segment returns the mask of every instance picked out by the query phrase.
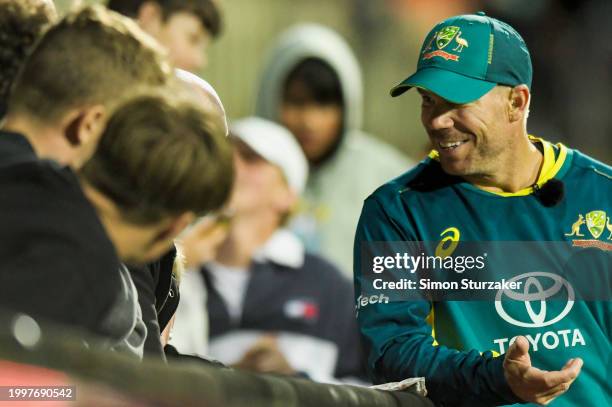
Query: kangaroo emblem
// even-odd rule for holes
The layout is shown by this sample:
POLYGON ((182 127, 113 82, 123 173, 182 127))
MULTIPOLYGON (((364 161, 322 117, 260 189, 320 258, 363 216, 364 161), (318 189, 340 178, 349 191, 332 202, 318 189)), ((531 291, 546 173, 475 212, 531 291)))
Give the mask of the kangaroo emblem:
POLYGON ((458 32, 455 38, 455 39, 458 45, 452 50, 455 51, 460 52, 462 51, 464 47, 469 47, 468 41, 464 39, 460 37, 460 36, 462 32, 460 31, 458 32))
POLYGON ((565 236, 584 236, 584 235, 580 233, 580 226, 586 223, 582 214, 579 214, 579 217, 577 221, 573 223, 571 230, 571 233, 566 233, 565 236))
POLYGON ((433 43, 436 38, 438 33, 436 32, 431 38, 429 42, 427 44, 423 49, 422 54, 424 54, 430 49, 431 49, 433 43))
POLYGON ((607 222, 606 227, 610 234, 607 239, 608 240, 612 240, 612 224, 610 223, 610 219, 611 218, 607 217, 607 222))

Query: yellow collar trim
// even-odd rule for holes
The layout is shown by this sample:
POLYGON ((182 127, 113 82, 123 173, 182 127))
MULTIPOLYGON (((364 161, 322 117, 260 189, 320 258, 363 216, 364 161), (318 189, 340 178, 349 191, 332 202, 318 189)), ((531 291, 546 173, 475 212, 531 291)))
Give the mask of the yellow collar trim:
MULTIPOLYGON (((555 154, 554 149, 551 143, 539 138, 530 135, 529 138, 532 142, 541 144, 543 148, 543 163, 536 184, 538 188, 542 187, 546 182, 553 178, 558 173, 566 159, 567 153, 567 148, 563 145, 559 143, 557 146, 559 147, 559 156, 555 161, 555 154)), ((496 195, 506 197, 526 196, 534 192, 533 186, 531 186, 515 192, 500 192, 486 191, 496 195)))
MULTIPOLYGON (((537 184, 538 188, 554 177, 562 167, 567 156, 567 148, 562 144, 558 142, 557 146, 559 149, 559 156, 555 161, 555 153, 553 145, 549 142, 537 137, 529 135, 529 138, 532 142, 541 144, 543 148, 543 163, 538 177, 537 184)), ((524 196, 531 194, 534 192, 533 186, 531 186, 515 192, 499 192, 485 191, 492 194, 505 197, 524 196)), ((428 156, 431 159, 439 161, 439 152, 432 149, 428 156)))

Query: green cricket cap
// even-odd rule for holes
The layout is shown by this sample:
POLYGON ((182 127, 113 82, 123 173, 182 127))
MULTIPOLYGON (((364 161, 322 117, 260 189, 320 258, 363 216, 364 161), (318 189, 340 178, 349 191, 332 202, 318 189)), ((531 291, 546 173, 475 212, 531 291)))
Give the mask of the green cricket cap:
POLYGON ((396 97, 413 87, 421 88, 430 91, 451 102, 462 104, 476 100, 498 85, 514 86, 525 83, 530 89, 532 78, 532 67, 530 55, 524 40, 512 27, 502 21, 486 16, 483 11, 472 15, 460 15, 449 18, 436 25, 427 36, 420 51, 416 72, 390 90, 391 96, 396 97))

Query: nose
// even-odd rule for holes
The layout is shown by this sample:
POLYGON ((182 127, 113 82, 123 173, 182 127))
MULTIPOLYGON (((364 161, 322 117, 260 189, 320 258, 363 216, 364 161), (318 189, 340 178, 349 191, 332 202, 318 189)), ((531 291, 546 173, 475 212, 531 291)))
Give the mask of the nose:
POLYGON ((302 127, 308 130, 314 130, 317 126, 318 121, 319 123, 320 113, 320 109, 317 105, 309 104, 302 109, 301 119, 301 123, 302 127))
POLYGON ((441 130, 445 129, 452 128, 454 124, 452 117, 451 110, 447 109, 436 109, 429 113, 424 113, 422 118, 425 126, 432 130, 441 130))
POLYGON ((313 106, 309 104, 295 107, 291 110, 291 115, 290 126, 289 126, 298 138, 301 132, 310 132, 314 130, 318 121, 317 109, 313 106))

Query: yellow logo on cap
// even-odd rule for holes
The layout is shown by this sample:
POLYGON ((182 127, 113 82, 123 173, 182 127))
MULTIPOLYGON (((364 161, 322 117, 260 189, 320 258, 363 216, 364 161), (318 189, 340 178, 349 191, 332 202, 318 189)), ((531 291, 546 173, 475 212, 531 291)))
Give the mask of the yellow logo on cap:
POLYGON ((441 50, 444 48, 454 40, 458 44, 451 50, 461 53, 464 47, 469 47, 469 43, 466 39, 461 37, 462 32, 461 32, 459 27, 455 26, 447 26, 436 32, 430 37, 429 41, 422 51, 423 56, 422 59, 425 60, 438 56, 446 60, 459 61, 459 55, 454 54, 441 50), (434 47, 434 43, 437 49, 431 50, 434 47))
POLYGON ((457 34, 459 32, 460 28, 456 26, 448 26, 441 29, 436 35, 436 44, 438 49, 442 49, 446 47, 453 39, 457 34))

